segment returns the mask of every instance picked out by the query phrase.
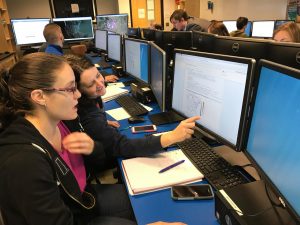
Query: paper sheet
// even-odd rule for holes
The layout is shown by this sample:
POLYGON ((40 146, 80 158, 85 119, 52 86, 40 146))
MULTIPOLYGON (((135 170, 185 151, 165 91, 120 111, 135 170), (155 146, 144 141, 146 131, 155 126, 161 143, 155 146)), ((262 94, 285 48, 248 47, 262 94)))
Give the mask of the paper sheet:
POLYGON ((112 86, 120 88, 122 88, 126 86, 121 82, 117 82, 115 83, 108 83, 108 86, 112 86))
POLYGON ((121 120, 126 119, 130 117, 132 117, 121 107, 119 108, 118 108, 106 111, 107 115, 108 114, 116 120, 119 120, 117 121, 121 120))

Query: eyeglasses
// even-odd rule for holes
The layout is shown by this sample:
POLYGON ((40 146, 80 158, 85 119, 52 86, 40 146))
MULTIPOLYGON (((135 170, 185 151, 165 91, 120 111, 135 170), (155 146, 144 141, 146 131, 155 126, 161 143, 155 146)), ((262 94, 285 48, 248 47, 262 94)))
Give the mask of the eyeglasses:
POLYGON ((75 86, 67 88, 41 88, 41 90, 51 92, 55 91, 59 91, 71 93, 72 91, 73 95, 77 90, 77 86, 75 83, 75 86))

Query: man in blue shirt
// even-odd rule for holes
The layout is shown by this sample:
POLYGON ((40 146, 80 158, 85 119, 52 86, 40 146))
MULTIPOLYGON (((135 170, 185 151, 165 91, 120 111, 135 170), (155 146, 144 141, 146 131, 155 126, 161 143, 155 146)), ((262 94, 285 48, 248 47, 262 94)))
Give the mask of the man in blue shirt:
POLYGON ((64 40, 64 36, 61 30, 61 27, 58 25, 54 23, 50 23, 45 26, 43 33, 44 36, 48 45, 45 50, 46 53, 48 53, 61 56, 63 55, 63 51, 62 49, 64 40))

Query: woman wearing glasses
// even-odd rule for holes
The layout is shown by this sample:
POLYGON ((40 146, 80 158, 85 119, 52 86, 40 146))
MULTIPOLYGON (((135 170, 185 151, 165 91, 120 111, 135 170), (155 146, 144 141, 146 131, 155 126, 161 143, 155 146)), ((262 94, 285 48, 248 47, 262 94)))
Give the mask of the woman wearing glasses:
POLYGON ((13 67, 9 73, 2 72, 0 82, 1 97, 0 102, 0 120, 1 124, 0 149, 0 211, 5 224, 32 225, 52 225, 91 224, 135 224, 127 194, 123 186, 117 185, 107 187, 100 185, 86 186, 86 177, 85 160, 97 153, 102 148, 95 148, 96 143, 86 134, 82 132, 71 133, 60 120, 71 120, 77 118, 77 104, 81 94, 77 89, 72 68, 60 57, 44 53, 34 53, 24 57, 13 67))

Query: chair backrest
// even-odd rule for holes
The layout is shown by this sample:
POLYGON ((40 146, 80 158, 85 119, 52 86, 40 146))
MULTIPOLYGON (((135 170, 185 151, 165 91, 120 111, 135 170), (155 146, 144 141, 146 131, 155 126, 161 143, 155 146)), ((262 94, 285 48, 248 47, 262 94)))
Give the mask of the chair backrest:
POLYGON ((82 44, 78 45, 75 45, 71 46, 71 52, 76 55, 80 56, 84 56, 87 51, 87 49, 86 45, 82 44))

